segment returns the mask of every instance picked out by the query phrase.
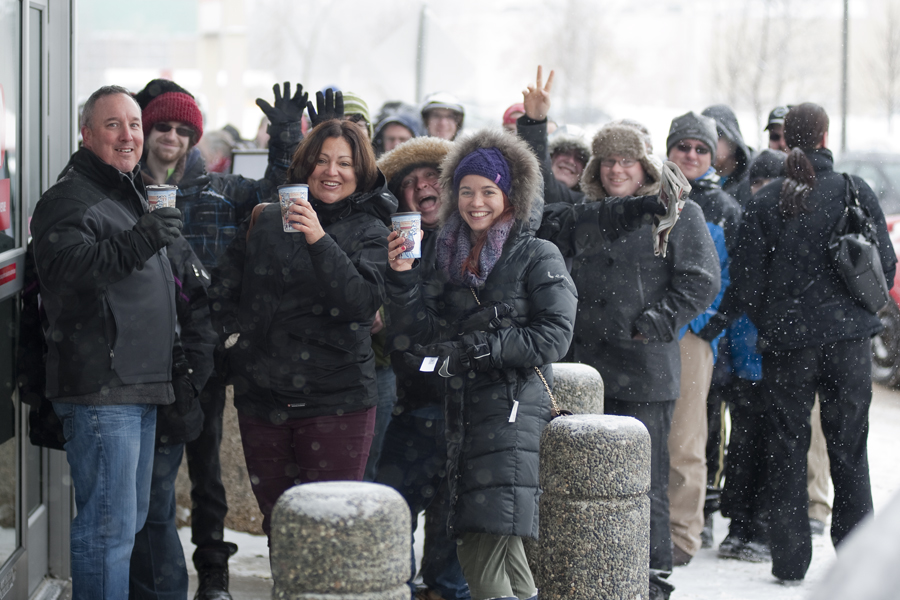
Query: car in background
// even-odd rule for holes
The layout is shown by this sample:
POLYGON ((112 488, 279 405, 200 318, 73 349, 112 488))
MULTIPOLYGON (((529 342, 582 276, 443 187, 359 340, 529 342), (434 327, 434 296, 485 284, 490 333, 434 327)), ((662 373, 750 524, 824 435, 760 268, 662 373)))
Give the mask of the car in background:
MULTIPOLYGON (((869 185, 878 197, 895 251, 900 251, 900 183, 900 154, 882 153, 846 153, 835 164, 835 172, 845 172, 862 177, 869 185)), ((878 313, 885 330, 872 338, 872 380, 880 384, 893 387, 900 386, 900 282, 895 274, 894 285, 890 293, 892 301, 878 313)))

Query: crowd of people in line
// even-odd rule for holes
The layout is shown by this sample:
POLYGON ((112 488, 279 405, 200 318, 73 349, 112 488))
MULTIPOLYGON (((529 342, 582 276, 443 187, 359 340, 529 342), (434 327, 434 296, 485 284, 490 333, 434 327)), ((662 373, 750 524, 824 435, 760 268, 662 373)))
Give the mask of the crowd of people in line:
MULTIPOLYGON (((199 600, 228 600, 228 559, 237 549, 223 537, 227 505, 218 462, 227 385, 232 385, 246 464, 268 536, 274 504, 283 492, 296 484, 335 480, 369 480, 396 488, 410 505, 413 527, 425 511, 425 546, 418 585, 411 555, 410 597, 431 600, 532 599, 538 595, 522 542, 538 536, 539 442, 542 430, 554 416, 552 362, 590 364, 604 377, 606 413, 637 418, 651 434, 649 597, 669 598, 669 574, 712 543, 712 514, 718 510, 731 521, 719 557, 772 563, 772 575, 787 586, 803 580, 811 558, 811 536, 828 517, 827 499, 807 485, 808 452, 827 453, 834 490, 831 536, 837 546, 872 508, 866 446, 871 391, 869 340, 881 327, 878 317, 857 303, 829 264, 826 245, 844 207, 845 179, 833 171, 826 111, 811 102, 773 109, 767 123, 771 148, 755 153, 744 141, 734 112, 722 104, 673 118, 661 161, 645 126, 629 118, 607 123, 587 142, 549 120, 553 76, 536 78, 495 128, 462 134, 465 108, 451 93, 432 93, 419 108, 391 101, 374 120, 359 95, 327 89, 311 102, 301 86, 274 86, 274 102, 257 100, 267 123, 269 167, 261 181, 210 171, 198 149, 204 122, 194 96, 173 81, 155 80, 135 95, 117 85, 97 89, 82 109, 82 146, 34 209, 29 250, 25 348, 41 354, 20 382, 24 398, 51 405, 71 469, 77 510, 71 533, 73 598, 185 599, 189 580, 175 519, 174 477, 186 453, 191 481, 191 522, 199 600), (654 253, 653 224, 667 211, 660 189, 685 179, 691 190, 662 256, 654 253), (407 258, 412 242, 389 227, 394 212, 420 213, 419 258, 407 258), (177 185, 176 207, 148 209, 147 185, 177 185), (306 184, 309 197, 282 210, 276 189, 283 184, 306 184), (732 421, 726 454, 722 414, 726 407, 732 421)), ((896 261, 877 198, 858 178, 859 201, 876 222, 882 268, 892 283, 896 261)))

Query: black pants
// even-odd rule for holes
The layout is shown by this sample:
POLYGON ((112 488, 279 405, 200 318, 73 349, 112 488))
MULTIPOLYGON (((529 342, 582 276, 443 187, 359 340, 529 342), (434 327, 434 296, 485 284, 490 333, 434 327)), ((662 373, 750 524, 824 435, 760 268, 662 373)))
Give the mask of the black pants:
POLYGON ((728 457, 725 467, 725 480, 721 500, 721 513, 731 519, 730 532, 744 542, 755 541, 767 542, 766 503, 769 496, 767 489, 766 418, 761 382, 752 382, 735 377, 728 386, 730 401, 731 432, 728 444, 728 457))
POLYGON ((822 426, 826 441, 835 493, 831 531, 832 541, 837 547, 849 533, 873 508, 867 456, 868 415, 872 394, 870 372, 870 347, 868 338, 836 342, 822 346, 763 354, 764 387, 766 396, 771 497, 770 533, 774 575, 779 579, 798 580, 804 577, 811 561, 811 547, 806 470, 811 431, 810 414, 817 390, 820 398, 822 426))
POLYGON ((649 495, 650 503, 650 568, 667 571, 671 571, 673 562, 669 512, 668 491, 669 461, 668 440, 675 400, 652 402, 639 402, 625 401, 606 398, 604 402, 604 414, 634 417, 643 423, 649 432, 651 440, 651 486, 649 495))
POLYGON ((192 510, 191 514, 192 542, 197 548, 194 555, 194 561, 196 566, 198 556, 207 551, 217 551, 228 550, 230 555, 232 545, 224 541, 224 520, 228 510, 224 488, 221 477, 220 449, 223 429, 223 415, 225 403, 225 382, 214 371, 200 395, 201 406, 204 413, 203 430, 197 439, 185 445, 191 485, 192 510))

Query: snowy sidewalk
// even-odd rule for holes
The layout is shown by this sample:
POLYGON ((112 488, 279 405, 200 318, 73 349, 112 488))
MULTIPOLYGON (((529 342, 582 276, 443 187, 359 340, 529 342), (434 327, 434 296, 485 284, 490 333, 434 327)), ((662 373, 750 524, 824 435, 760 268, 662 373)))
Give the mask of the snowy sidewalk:
MULTIPOLYGON (((688 566, 677 568, 670 579, 677 588, 671 600, 807 600, 814 586, 826 573, 835 559, 835 552, 828 535, 813 537, 813 560, 804 584, 798 587, 786 588, 776 583, 770 572, 772 563, 756 564, 733 560, 718 559, 716 553, 718 545, 727 533, 727 520, 716 513, 715 520, 715 545, 713 549, 701 550, 688 566)), ((896 466, 900 435, 900 392, 875 386, 870 414, 869 455, 875 510, 880 510, 896 492, 900 491, 900 470, 896 466)), ((230 560, 231 590, 234 600, 266 600, 271 597, 272 583, 265 537, 226 530, 226 540, 237 543, 240 551, 230 560)), ((190 560, 194 548, 190 541, 190 528, 182 528, 179 532, 183 543, 191 580, 189 599, 196 588, 196 575, 190 560)))

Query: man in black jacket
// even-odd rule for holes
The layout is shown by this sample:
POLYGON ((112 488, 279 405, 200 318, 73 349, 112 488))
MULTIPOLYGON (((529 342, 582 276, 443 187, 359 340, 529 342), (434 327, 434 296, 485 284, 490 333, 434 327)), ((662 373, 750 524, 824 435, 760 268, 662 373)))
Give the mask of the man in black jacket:
POLYGON ((163 208, 149 213, 138 163, 144 143, 140 108, 125 88, 109 86, 97 90, 85 103, 82 126, 83 148, 73 155, 61 179, 44 194, 35 209, 32 224, 36 267, 47 318, 46 340, 48 347, 46 392, 63 424, 66 450, 75 489, 77 513, 71 528, 73 599, 127 598, 129 566, 135 532, 142 527, 147 514, 157 406, 174 402, 171 375, 175 325, 174 278, 163 248, 180 235, 181 215, 176 208, 163 208))

